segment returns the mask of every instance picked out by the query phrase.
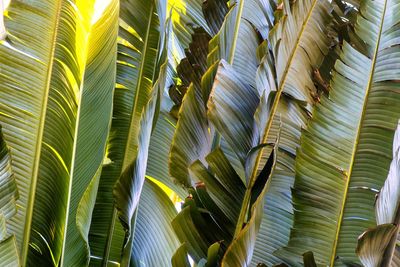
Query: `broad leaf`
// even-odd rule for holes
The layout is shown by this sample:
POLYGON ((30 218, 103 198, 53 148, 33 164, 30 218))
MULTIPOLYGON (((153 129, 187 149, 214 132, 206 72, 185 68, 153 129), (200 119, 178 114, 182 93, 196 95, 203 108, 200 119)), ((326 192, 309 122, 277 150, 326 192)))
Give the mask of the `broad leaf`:
MULTIPOLYGON (((252 171, 252 167, 247 162, 247 155, 253 146, 257 145, 261 138, 257 134, 254 117, 260 96, 256 90, 255 76, 258 63, 256 53, 259 42, 256 32, 249 21, 257 21, 257 16, 262 18, 262 9, 257 9, 254 15, 249 11, 257 5, 257 1, 238 1, 231 9, 227 15, 220 31, 210 42, 210 51, 207 64, 211 67, 202 78, 203 99, 207 100, 209 93, 211 97, 208 104, 208 111, 209 117, 222 136, 221 147, 226 141, 230 146, 223 146, 227 158, 232 150, 238 157, 241 162, 238 173, 243 173, 244 169, 252 171), (233 62, 233 69, 227 62, 217 63, 221 58, 233 62), (236 138, 234 133, 240 133, 242 138, 236 138), (234 115, 226 117, 227 113, 234 115), (229 92, 232 87, 235 91, 229 92), (243 38, 236 38, 243 35, 243 38), (214 75, 217 82, 213 79, 214 75)), ((221 235, 228 235, 225 244, 226 246, 233 235, 232 228, 235 228, 234 237, 241 232, 245 216, 248 210, 252 185, 246 184, 247 197, 236 198, 239 202, 231 210, 237 213, 229 212, 225 215, 226 209, 221 204, 221 200, 213 202, 208 200, 205 208, 218 214, 213 216, 215 220, 226 221, 229 217, 234 226, 229 229, 227 225, 219 230, 221 235), (231 235, 230 239, 229 230, 231 235)), ((189 248, 189 252, 197 261, 206 254, 203 247, 201 252, 193 252, 193 246, 191 252, 189 248)), ((211 192, 219 188, 217 183, 211 184, 209 178, 205 184, 207 190, 211 192)), ((215 239, 205 237, 204 244, 209 246, 215 239)), ((239 260, 249 263, 252 252, 251 248, 248 256, 239 260)), ((254 239, 248 240, 250 248, 254 246, 256 233, 252 232, 254 239)), ((255 220, 255 224, 250 227, 254 230, 258 228, 259 221, 255 220)), ((215 136, 213 145, 218 145, 218 135, 215 136)), ((193 212, 186 212, 186 216, 193 216, 193 212)), ((200 160, 204 163, 205 152, 200 160)), ((208 234, 200 232, 197 234, 207 236, 208 234)), ((201 177, 200 181, 206 181, 204 177, 208 176, 201 177)), ((245 175, 239 175, 244 181, 245 175)), ((230 195, 220 193, 219 196, 230 195)), ((192 152, 198 153, 198 149, 192 152)), ((233 169, 238 170, 237 165, 233 169)), ((265 166, 260 164, 261 169, 265 166)), ((202 149, 208 147, 203 145, 202 149)), ((200 187, 196 187, 198 192, 200 187)))
POLYGON ((398 19, 395 12, 397 4, 391 1, 367 1, 361 6, 362 14, 357 18, 356 31, 368 46, 368 56, 362 54, 344 42, 340 60, 336 62, 331 85, 332 89, 329 98, 323 96, 320 105, 316 106, 313 118, 302 134, 301 145, 296 158, 296 176, 293 199, 295 211, 294 226, 288 246, 281 254, 299 262, 298 257, 306 250, 313 251, 318 264, 335 266, 335 259, 339 257, 346 261, 358 262, 355 252, 357 238, 365 229, 375 225, 374 206, 374 195, 383 184, 390 161, 386 155, 390 154, 392 139, 397 119, 400 115, 400 110, 397 81, 400 73, 392 68, 400 59, 397 55, 398 46, 394 46, 398 41, 393 32, 397 26, 398 19))
MULTIPOLYGON (((15 233, 18 246, 21 252, 21 265, 58 265, 65 247, 64 236, 68 225, 76 229, 75 218, 76 207, 81 197, 81 191, 75 191, 77 184, 80 190, 84 190, 97 171, 102 162, 111 112, 111 98, 114 78, 113 71, 114 50, 116 36, 112 34, 113 25, 111 19, 102 31, 107 35, 103 40, 108 40, 109 45, 100 47, 95 45, 88 46, 87 28, 92 18, 93 7, 81 11, 79 3, 64 0, 54 1, 12 1, 7 11, 5 23, 8 34, 0 49, 1 85, 1 118, 5 136, 11 149, 13 167, 20 194, 17 204, 20 208, 10 221, 10 232, 15 233), (79 169, 78 161, 92 154, 96 155, 95 160, 85 164, 84 169, 79 169), (96 61, 97 67, 89 66, 96 61), (99 54, 99 49, 104 49, 103 54, 99 54), (87 142, 89 136, 93 142, 87 142), (107 75, 100 74, 103 70, 107 75), (70 218, 73 223, 67 223, 70 218)), ((86 7, 94 6, 94 1, 86 1, 86 7)), ((88 255, 88 249, 79 252, 88 255)))
MULTIPOLYGON (((221 99, 227 103, 231 114, 240 113, 242 117, 246 114, 246 120, 235 120, 221 112, 218 117, 224 122, 224 126, 215 125, 225 139, 237 142, 249 142, 246 153, 254 146, 265 143, 270 140, 275 143, 276 132, 272 131, 273 121, 280 121, 280 111, 284 112, 285 124, 287 121, 286 116, 295 121, 298 128, 304 125, 307 116, 300 106, 294 101, 288 105, 293 110, 285 115, 286 97, 282 96, 282 92, 301 101, 308 100, 311 105, 313 102, 309 92, 302 90, 307 87, 313 90, 314 86, 310 73, 313 67, 321 64, 324 56, 328 51, 328 40, 326 36, 327 26, 330 22, 329 7, 328 2, 310 1, 302 1, 291 5, 287 2, 284 3, 285 12, 286 16, 272 29, 270 36, 275 58, 275 67, 271 62, 271 56, 266 54, 262 59, 258 74, 256 70, 259 64, 255 55, 258 42, 244 33, 249 32, 244 21, 241 25, 242 35, 246 35, 247 46, 237 44, 239 48, 244 46, 248 49, 238 53, 238 58, 233 61, 233 67, 250 87, 257 88, 258 98, 261 98, 260 106, 257 111, 246 109, 240 109, 236 107, 251 100, 252 94, 242 86, 241 93, 248 92, 245 96, 240 96, 241 100, 227 97, 221 99), (240 139, 236 140, 234 135, 247 123, 246 127, 247 140, 240 139), (313 45, 307 39, 311 31, 320 49, 315 50, 313 45), (256 115, 256 120, 252 119, 256 115)), ((246 172, 247 190, 251 191, 265 163, 265 148, 255 151, 255 156, 246 160, 246 172)), ((286 199, 287 206, 277 208, 276 213, 286 218, 286 226, 281 227, 279 234, 286 235, 291 224, 291 216, 290 199, 286 199)), ((242 206, 241 215, 237 223, 235 236, 239 235, 242 225, 246 222, 245 215, 248 211, 249 204, 245 198, 242 206)), ((285 178, 281 184, 282 193, 288 197, 292 180, 290 173, 285 173, 285 178)), ((259 241, 266 242, 276 248, 285 244, 285 236, 273 245, 274 239, 259 241)), ((248 13, 242 15, 250 21, 257 16, 258 12, 248 13)), ((290 146, 297 143, 296 138, 281 146, 290 146)), ((238 145, 231 142, 230 146, 238 153, 238 145)), ((271 255, 273 250, 269 250, 269 260, 278 261, 271 255)), ((226 54, 220 45, 219 55, 226 54)), ((226 92, 233 86, 224 86, 226 92)), ((266 243, 259 243, 261 249, 266 243)), ((235 90, 235 95, 239 95, 239 90, 235 90)), ((270 21, 267 15, 266 23, 270 21)), ((222 86, 220 81, 217 86, 222 86)), ((208 60, 212 60, 211 54, 208 60)), ((247 1, 243 6, 246 8, 247 1)))
POLYGON ((63 266, 88 265, 90 252, 88 240, 88 234, 95 202, 108 133, 110 126, 112 107, 112 95, 115 82, 118 23, 118 1, 112 1, 101 17, 91 28, 88 43, 88 51, 85 74, 83 78, 83 89, 80 96, 81 100, 79 123, 76 132, 76 148, 70 185, 71 194, 69 200, 68 222, 64 243, 63 266))

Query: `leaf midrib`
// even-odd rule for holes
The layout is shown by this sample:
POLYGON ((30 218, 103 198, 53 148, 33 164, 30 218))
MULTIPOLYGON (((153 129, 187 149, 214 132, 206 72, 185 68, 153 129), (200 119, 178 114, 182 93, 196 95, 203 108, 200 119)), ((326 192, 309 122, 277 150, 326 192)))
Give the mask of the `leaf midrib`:
POLYGON ((343 216, 347 198, 348 190, 351 178, 352 170, 354 165, 355 157, 357 150, 362 126, 365 115, 366 108, 370 91, 372 86, 375 69, 376 61, 379 50, 380 42, 382 34, 383 26, 385 19, 386 10, 387 4, 387 0, 385 0, 384 6, 381 18, 381 22, 377 40, 372 61, 372 64, 370 72, 366 90, 361 114, 357 129, 357 132, 352 152, 350 166, 345 186, 345 191, 343 195, 342 201, 342 205, 340 211, 336 232, 335 238, 333 246, 332 251, 330 262, 330 266, 334 266, 339 236, 340 235, 341 225, 343 220, 343 216))
MULTIPOLYGON (((82 61, 84 63, 82 66, 83 69, 80 74, 80 81, 78 101, 78 107, 76 117, 75 127, 74 132, 73 147, 69 178, 70 178, 69 183, 68 195, 66 212, 65 217, 64 236, 62 246, 62 255, 61 259, 60 266, 64 266, 64 262, 65 258, 64 255, 66 246, 66 242, 68 238, 67 235, 69 224, 69 220, 71 200, 73 184, 74 181, 76 157, 77 157, 76 152, 77 150, 79 129, 81 117, 81 113, 83 94, 85 82, 85 75, 88 68, 88 54, 92 30, 96 24, 91 24, 87 30, 86 28, 84 43, 85 46, 84 57, 82 61)), ((90 17, 93 15, 91 13, 90 17)), ((90 181, 88 185, 89 187, 90 181)))
POLYGON ((24 232, 21 250, 21 261, 24 267, 26 264, 28 252, 31 228, 34 204, 40 161, 41 157, 42 143, 47 110, 48 100, 48 96, 50 91, 50 87, 52 78, 56 46, 57 46, 57 40, 59 28, 59 23, 61 18, 62 2, 63 1, 59 0, 58 3, 56 16, 52 39, 52 43, 49 55, 49 60, 45 86, 45 91, 43 94, 43 102, 41 112, 39 125, 37 133, 38 138, 36 143, 36 147, 34 157, 34 163, 32 172, 31 187, 30 187, 25 218, 24 232))

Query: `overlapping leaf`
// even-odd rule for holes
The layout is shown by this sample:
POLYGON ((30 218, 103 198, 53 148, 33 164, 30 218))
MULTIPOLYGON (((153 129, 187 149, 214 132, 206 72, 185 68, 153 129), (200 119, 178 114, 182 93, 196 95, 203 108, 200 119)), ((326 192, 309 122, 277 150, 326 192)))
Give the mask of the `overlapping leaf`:
POLYGON ((116 87, 114 95, 114 104, 113 117, 107 149, 107 156, 111 161, 103 167, 90 233, 90 243, 94 257, 93 264, 103 261, 107 262, 111 260, 120 263, 120 255, 125 233, 118 221, 116 211, 113 206, 112 187, 123 172, 135 158, 138 142, 139 121, 144 107, 149 99, 153 84, 158 74, 157 68, 158 50, 160 39, 160 23, 159 18, 165 17, 166 10, 156 10, 159 6, 158 1, 124 0, 120 2, 120 19, 116 87))

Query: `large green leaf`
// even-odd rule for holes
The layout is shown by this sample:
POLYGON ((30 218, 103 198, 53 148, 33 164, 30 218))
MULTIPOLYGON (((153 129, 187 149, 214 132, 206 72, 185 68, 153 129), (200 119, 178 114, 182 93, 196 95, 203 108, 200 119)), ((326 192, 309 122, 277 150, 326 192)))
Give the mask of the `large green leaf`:
POLYGON ((398 238, 398 225, 400 221, 400 184, 400 124, 398 124, 393 143, 393 157, 388 176, 377 198, 375 210, 376 215, 377 227, 369 229, 359 237, 356 252, 364 266, 396 266, 396 261, 399 257, 399 250, 397 242, 398 238))
POLYGON ((146 178, 140 198, 137 215, 132 252, 131 265, 136 266, 171 266, 171 258, 179 246, 178 240, 172 228, 171 223, 177 212, 172 202, 161 188, 146 178))
MULTIPOLYGON (((213 62, 200 62, 202 67, 198 70, 194 69, 194 73, 188 77, 194 77, 186 80, 193 83, 188 88, 179 111, 178 121, 171 148, 170 163, 170 170, 171 176, 186 187, 192 186, 193 181, 193 177, 190 177, 188 169, 191 164, 196 160, 200 160, 206 163, 204 159, 206 155, 210 152, 212 145, 213 130, 208 128, 210 127, 206 116, 206 108, 204 102, 207 101, 208 95, 212 85, 215 74, 215 66, 212 65, 218 59, 214 57, 213 62), (204 66, 212 67, 205 73, 204 66), (200 83, 200 78, 204 75, 203 80, 208 81, 200 83)), ((232 17, 230 25, 235 33, 240 24, 234 24, 235 14, 240 22, 240 12, 238 16, 238 5, 234 5, 233 9, 237 12, 232 15, 228 15, 234 11, 229 12, 227 16, 232 17)), ((219 41, 219 32, 214 39, 214 45, 208 48, 210 51, 219 41)), ((219 12, 213 16, 219 15, 219 20, 226 15, 223 12, 219 12)), ((233 40, 238 37, 231 34, 230 38, 233 40)), ((192 63, 189 56, 189 63, 192 63)), ((215 28, 215 25, 211 27, 215 28)))
MULTIPOLYGON (((185 12, 181 10, 181 15, 182 19, 186 17, 183 13, 187 13, 191 17, 191 21, 202 27, 191 31, 192 41, 184 44, 188 48, 185 52, 186 56, 177 67, 178 77, 182 80, 182 85, 176 85, 170 89, 170 95, 176 104, 176 109, 179 108, 178 120, 174 136, 171 147, 169 171, 171 175, 179 184, 188 187, 192 185, 192 179, 189 174, 188 168, 195 160, 200 159, 204 161, 204 157, 210 152, 211 144, 211 137, 207 120, 205 118, 205 106, 202 97, 201 79, 207 69, 207 63, 206 59, 208 51, 208 42, 210 38, 210 32, 208 27, 201 12, 201 1, 195 0, 187 1, 185 12), (196 14, 196 16, 190 15, 191 14, 196 14), (196 147, 200 149, 192 149, 196 147)), ((224 17, 225 14, 222 9, 218 14, 220 19, 224 17)), ((207 13, 209 7, 203 7, 203 13, 207 13)), ((216 25, 209 24, 213 27, 216 25)))
POLYGON ((383 186, 380 191, 378 196, 376 200, 376 209, 375 209, 377 225, 391 223, 398 224, 399 219, 397 214, 400 207, 399 205, 400 197, 400 123, 399 121, 393 140, 393 155, 392 160, 387 178, 383 186))
MULTIPOLYGON (((261 172, 260 182, 257 186, 261 191, 252 195, 252 190, 247 188, 248 184, 243 181, 224 154, 221 149, 216 149, 205 158, 210 171, 198 160, 189 168, 197 180, 202 182, 210 196, 206 198, 201 185, 197 186, 196 191, 198 200, 188 202, 187 206, 181 214, 174 220, 173 225, 176 230, 181 241, 188 244, 190 254, 197 263, 206 256, 207 248, 217 241, 222 240, 222 253, 228 249, 223 262, 228 265, 236 266, 249 264, 262 214, 263 197, 267 187, 265 182, 268 177, 268 173, 261 172), (242 212, 242 206, 246 197, 257 199, 250 220, 244 229, 239 228, 239 235, 236 236, 238 221, 242 212), (201 214, 201 205, 211 214, 206 216, 201 214), (205 231, 205 229, 214 229, 211 233, 205 231), (179 225, 188 226, 179 230, 179 225)), ((247 162, 247 153, 256 143, 253 138, 254 116, 259 97, 255 89, 240 80, 240 75, 228 64, 223 60, 219 63, 208 104, 208 114, 213 123, 238 154, 244 169, 247 162), (238 142, 234 139, 234 135, 241 136, 238 142)))
POLYGON ((137 0, 121 0, 120 5, 120 19, 116 86, 114 95, 113 110, 113 116, 107 150, 108 164, 103 167, 89 237, 93 258, 91 264, 95 265, 102 261, 106 262, 111 261, 120 262, 121 251, 124 239, 124 231, 117 219, 117 213, 113 204, 112 189, 114 184, 124 171, 135 159, 138 142, 139 121, 144 107, 149 100, 154 80, 157 76, 158 49, 160 41, 160 23, 159 18, 165 17, 165 10, 156 10, 159 6, 158 0, 151 1, 137 0))
MULTIPOLYGON (((238 1, 233 1, 229 11, 226 15, 224 21, 218 34, 214 36, 209 45, 209 54, 207 59, 209 68, 222 59, 233 65, 236 71, 241 75, 245 82, 251 86, 255 86, 254 79, 257 67, 257 63, 256 52, 259 42, 255 26, 264 27, 268 27, 263 10, 260 5, 256 10, 254 7, 259 2, 256 0, 252 0, 246 1, 240 0, 238 1), (256 20, 261 21, 253 25, 252 22, 256 20), (249 9, 253 9, 255 12, 249 12, 249 9), (261 26, 260 22, 265 22, 265 24, 261 26)), ((207 95, 211 89, 211 87, 202 90, 205 90, 204 94, 207 95)))
POLYGON ((355 252, 357 236, 366 229, 375 225, 374 206, 374 195, 383 184, 390 163, 391 145, 394 131, 400 111, 397 81, 400 73, 392 67, 399 62, 396 31, 399 18, 396 13, 397 3, 393 1, 365 1, 361 7, 356 26, 356 32, 367 44, 369 53, 366 57, 345 42, 340 58, 336 63, 331 84, 332 89, 329 98, 322 97, 321 104, 316 106, 313 118, 302 134, 301 145, 296 158, 296 176, 293 201, 295 210, 294 225, 288 247, 281 253, 294 260, 306 250, 310 250, 314 252, 317 263, 334 266, 337 256, 346 261, 358 262, 355 252))
MULTIPOLYGON (((279 132, 280 137, 277 152, 277 160, 275 169, 271 176, 271 184, 269 189, 266 194, 264 212, 259 232, 254 250, 254 255, 252 261, 253 264, 264 263, 271 265, 278 264, 283 261, 272 254, 274 251, 286 245, 289 239, 290 229, 293 222, 293 210, 291 202, 291 190, 294 180, 294 162, 296 154, 296 150, 299 145, 300 133, 300 128, 305 126, 308 116, 304 104, 289 97, 283 96, 280 100, 274 120, 270 130, 267 142, 271 143, 275 142, 279 132)), ((267 43, 263 42, 258 49, 258 56, 260 60, 260 65, 258 69, 256 79, 257 89, 261 97, 261 102, 256 114, 256 118, 259 134, 264 133, 266 125, 265 122, 269 114, 272 98, 269 94, 273 94, 276 89, 275 70, 273 60, 268 51, 267 43)))
MULTIPOLYGON (((310 106, 314 102, 312 96, 316 91, 311 74, 314 68, 319 67, 323 60, 324 56, 328 51, 329 39, 327 36, 327 28, 331 18, 329 12, 329 3, 325 1, 311 1, 294 2, 291 6, 288 1, 283 1, 283 17, 271 30, 269 36, 270 45, 263 44, 259 49, 258 55, 260 63, 257 71, 256 82, 257 90, 261 98, 257 113, 258 132, 260 143, 265 143, 271 136, 270 131, 272 127, 273 121, 279 120, 278 110, 284 96, 289 96, 297 101, 306 101, 310 106), (268 52, 264 51, 271 47, 272 55, 268 52), (319 49, 314 49, 316 44, 319 49)), ((263 148, 258 153, 249 181, 254 182, 262 162, 263 148)), ((305 117, 300 111, 298 117, 305 117)), ((303 124, 300 119, 299 126, 303 124)))
POLYGON ((112 95, 115 82, 118 23, 118 14, 119 8, 118 1, 112 1, 101 17, 91 28, 88 44, 90 48, 88 52, 83 85, 83 89, 80 96, 81 100, 79 123, 76 135, 77 142, 72 172, 73 176, 70 185, 71 194, 69 200, 69 208, 68 223, 64 239, 65 244, 63 258, 63 266, 74 266, 87 265, 89 261, 90 250, 89 249, 88 236, 93 208, 95 202, 108 133, 110 127, 112 107, 112 95))
MULTIPOLYGON (((87 29, 92 17, 94 1, 86 1, 87 10, 78 9, 74 1, 13 1, 9 6, 5 23, 8 33, 7 40, 2 42, 0 49, 1 58, 0 63, 2 71, 0 81, 1 87, 1 121, 4 126, 4 133, 11 149, 15 174, 20 195, 17 205, 20 209, 10 221, 10 232, 15 233, 18 247, 21 251, 21 265, 50 265, 59 264, 62 252, 66 245, 64 238, 68 225, 76 231, 75 218, 76 207, 81 197, 81 191, 75 191, 77 185, 82 191, 93 177, 102 162, 111 113, 111 99, 113 87, 113 51, 116 38, 112 33, 113 25, 111 19, 103 30, 109 43, 103 48, 100 44, 88 46, 87 29), (94 160, 84 162, 80 159, 96 154, 94 160), (94 142, 82 145, 89 136, 94 142), (102 47, 104 51, 102 55, 97 53, 102 47), (89 65, 96 60, 96 68, 89 65), (98 74, 102 71, 106 71, 107 75, 98 74), (84 165, 83 169, 77 168, 84 165), (70 218, 72 223, 67 223, 70 218)), ((80 252, 88 255, 88 249, 80 252)))
POLYGON ((225 139, 231 146, 241 161, 243 167, 245 167, 248 153, 252 148, 258 144, 257 136, 255 133, 254 114, 259 104, 259 96, 255 88, 242 80, 240 75, 234 71, 234 67, 230 66, 225 60, 221 60, 219 64, 217 72, 215 76, 214 85, 208 101, 208 116, 211 121, 225 139))
MULTIPOLYGON (((196 62, 192 62, 191 57, 186 58, 179 63, 178 70, 184 84, 181 88, 188 91, 183 96, 182 103, 180 106, 176 128, 172 141, 169 162, 169 168, 171 176, 179 183, 187 187, 191 187, 192 183, 188 168, 195 160, 199 159, 204 161, 204 157, 208 154, 211 148, 211 136, 207 119, 206 118, 206 112, 202 93, 201 78, 205 71, 204 66, 206 66, 203 53, 196 53, 195 55, 202 55, 203 61, 202 63, 198 57, 197 59, 201 64, 195 66, 196 62), (188 86, 187 90, 184 85, 188 86)), ((208 47, 208 43, 204 43, 207 39, 202 38, 197 41, 201 44, 196 43, 192 43, 192 48, 201 47, 208 47)), ((175 96, 175 103, 180 104, 177 100, 182 97, 175 96)), ((194 42, 199 34, 195 33, 193 37, 194 42)), ((173 88, 169 93, 175 92, 178 90, 173 88)), ((186 54, 191 56, 190 51, 186 54)))
POLYGON ((269 162, 264 173, 264 178, 260 180, 260 192, 253 193, 254 201, 253 207, 252 218, 237 238, 233 240, 236 225, 241 209, 241 204, 245 196, 246 187, 241 178, 235 171, 220 148, 218 148, 208 155, 206 158, 209 168, 208 170, 200 161, 196 161, 191 167, 191 171, 196 178, 203 183, 198 185, 196 189, 191 191, 192 198, 186 199, 183 209, 174 220, 172 224, 181 242, 186 243, 189 255, 199 264, 207 258, 209 254, 209 247, 216 242, 220 242, 220 249, 218 253, 220 258, 224 257, 223 263, 229 266, 244 266, 250 263, 252 252, 252 246, 254 246, 256 236, 262 215, 263 200, 264 194, 268 187, 266 181, 271 170, 273 157, 269 162))
MULTIPOLYGON (((269 54, 267 44, 262 44, 259 48, 258 56, 260 61, 256 78, 256 86, 261 98, 259 107, 256 113, 259 135, 262 142, 274 142, 279 128, 281 133, 280 142, 278 146, 276 167, 271 176, 270 187, 266 194, 264 214, 254 251, 253 264, 262 262, 272 265, 282 262, 282 260, 273 255, 274 251, 286 245, 289 239, 289 234, 293 221, 293 212, 291 204, 291 189, 294 179, 294 160, 299 142, 300 128, 305 126, 308 116, 303 104, 313 105, 313 99, 317 92, 316 88, 313 83, 312 72, 321 65, 325 55, 328 51, 329 39, 327 35, 330 19, 328 2, 322 1, 308 1, 296 2, 290 6, 288 1, 284 1, 283 6, 284 17, 274 26, 269 35, 270 43, 274 57, 269 54), (320 49, 314 49, 316 44, 320 49), (298 100, 307 101, 303 103, 298 100), (309 37, 312 36, 312 43, 309 37)), ((252 170, 253 174, 251 180, 258 174, 265 161, 265 150, 260 152, 252 170)))

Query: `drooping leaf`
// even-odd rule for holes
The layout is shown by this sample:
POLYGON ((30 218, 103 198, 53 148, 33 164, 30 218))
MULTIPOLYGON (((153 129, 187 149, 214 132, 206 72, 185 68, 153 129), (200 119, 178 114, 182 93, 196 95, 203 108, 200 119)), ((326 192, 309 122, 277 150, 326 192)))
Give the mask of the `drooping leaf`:
MULTIPOLYGON (((286 245, 289 240, 290 231, 293 221, 293 209, 291 201, 291 188, 294 182, 294 170, 296 150, 299 145, 300 135, 300 125, 294 120, 289 119, 291 101, 289 100, 286 104, 282 103, 279 113, 281 117, 273 123, 271 130, 271 137, 275 136, 279 133, 280 137, 277 152, 277 157, 276 166, 271 176, 270 187, 265 196, 264 213, 256 243, 252 263, 262 262, 271 266, 282 262, 282 260, 276 257, 273 253, 278 249, 286 245), (283 108, 287 105, 287 109, 283 108)), ((293 110, 296 114, 300 108, 298 105, 294 104, 293 110)), ((271 138, 269 142, 276 141, 271 138)), ((303 118, 305 124, 306 117, 303 118)))
MULTIPOLYGON (((202 78, 202 91, 204 102, 208 99, 208 95, 216 96, 216 101, 208 100, 209 116, 218 130, 222 133, 221 145, 224 149, 224 154, 236 164, 235 158, 230 155, 237 152, 242 166, 230 166, 235 172, 244 173, 246 158, 247 154, 255 144, 253 131, 248 132, 249 128, 255 127, 253 116, 258 104, 258 97, 255 87, 254 79, 257 66, 256 51, 259 41, 255 30, 243 15, 243 8, 247 5, 243 0, 233 5, 224 22, 219 33, 210 42, 210 52, 208 56, 208 64, 210 68, 202 78), (221 74, 218 74, 219 59, 225 59, 233 63, 233 69, 227 63, 221 62, 231 70, 220 78, 221 74), (236 87, 234 94, 228 95, 227 84, 221 85, 219 81, 215 82, 214 75, 216 79, 227 80, 236 87), (243 124, 242 133, 244 133, 244 139, 236 139, 231 131, 238 125, 239 129, 243 124), (247 105, 250 109, 244 111, 239 108, 243 101, 250 99, 249 94, 256 100, 247 105), (248 143, 248 146, 233 146, 235 141, 248 143), (237 122, 235 116, 245 116, 247 119, 239 120, 239 125, 232 124, 237 122), (225 118, 227 110, 236 112, 234 116, 225 118), (221 112, 221 104, 227 108, 221 112), (235 148, 241 147, 240 152, 235 148), (235 94, 239 96, 234 99, 235 94), (242 39, 237 36, 244 36, 242 39)), ((213 212, 211 216, 217 221, 223 221, 230 220, 229 228, 227 225, 217 230, 222 235, 227 236, 222 244, 222 253, 226 250, 236 230, 241 231, 241 224, 238 219, 243 205, 246 210, 242 210, 243 216, 247 211, 247 206, 241 202, 245 199, 236 193, 233 193, 236 205, 230 209, 223 206, 224 200, 229 199, 233 191, 231 186, 226 189, 218 182, 214 182, 221 178, 221 174, 216 174, 217 179, 203 167, 191 170, 196 172, 194 177, 205 183, 205 187, 210 193, 211 200, 208 197, 206 208, 213 212)), ((195 255, 196 262, 203 258, 206 251, 194 252, 193 245, 190 255, 195 255)), ((215 239, 204 237, 206 245, 210 246, 215 239)), ((219 146, 218 135, 214 137, 213 146, 219 146)), ((243 183, 244 174, 235 179, 243 183)), ((260 224, 257 220, 251 229, 256 229, 260 224)), ((250 256, 243 261, 250 261, 252 250, 248 251, 250 256)), ((197 162, 191 168, 202 165, 197 162)), ((190 244, 194 240, 190 241, 181 238, 190 244)), ((208 235, 199 231, 199 235, 208 235)), ((214 165, 209 167, 215 171, 214 165)), ((204 159, 200 159, 204 165, 204 159)), ((254 236, 253 245, 255 241, 255 232, 254 236)), ((252 192, 249 187, 248 192, 252 192)), ((226 165, 230 165, 229 161, 226 165)))
POLYGON ((225 61, 221 60, 218 67, 213 86, 208 103, 208 117, 225 139, 231 146, 241 161, 244 169, 248 151, 258 143, 255 135, 254 114, 259 103, 259 97, 254 88, 243 82, 240 78, 239 74, 235 72, 234 68, 225 61))
MULTIPOLYGON (((256 84, 261 100, 256 114, 256 118, 260 139, 264 142, 274 142, 278 133, 277 129, 280 129, 280 142, 278 146, 276 168, 271 177, 271 188, 266 194, 265 211, 255 249, 253 263, 262 262, 272 265, 281 263, 282 259, 275 256, 274 251, 287 244, 291 227, 293 223, 293 209, 291 203, 291 190, 294 179, 294 161, 296 154, 296 149, 299 145, 300 128, 305 127, 309 115, 304 105, 309 107, 313 105, 316 90, 312 74, 316 68, 321 66, 329 45, 328 26, 330 22, 329 5, 326 1, 304 1, 291 4, 286 0, 281 5, 284 14, 271 31, 269 35, 270 44, 264 42, 258 49, 258 56, 260 63, 257 71, 256 84), (268 50, 272 47, 272 55, 268 50), (312 41, 308 37, 312 35, 312 41)), ((253 170, 253 178, 259 173, 265 161, 265 155, 269 151, 260 151, 253 170)), ((286 260, 289 266, 295 266, 294 262, 286 260)))
POLYGON ((377 225, 393 223, 397 225, 400 221, 400 218, 397 218, 399 210, 400 192, 400 122, 398 125, 393 139, 392 160, 387 178, 383 186, 380 191, 376 201, 376 206, 375 210, 377 225))
MULTIPOLYGON (((195 202, 190 199, 186 199, 185 206, 174 219, 172 222, 172 225, 176 234, 181 242, 186 245, 186 249, 189 254, 193 259, 196 262, 200 261, 202 258, 206 258, 208 248, 211 244, 215 242, 209 241, 205 238, 199 230, 202 229, 206 229, 206 224, 203 219, 195 202)), ((177 256, 179 254, 180 262, 184 252, 182 246, 176 253, 177 256)), ((209 228, 210 231, 214 229, 209 228)))
POLYGON ((192 179, 189 175, 188 167, 196 160, 204 161, 204 158, 211 149, 211 138, 205 113, 205 107, 202 100, 200 89, 193 84, 191 84, 186 93, 181 106, 174 136, 172 140, 169 163, 169 169, 172 177, 179 183, 187 187, 192 186, 192 179))

